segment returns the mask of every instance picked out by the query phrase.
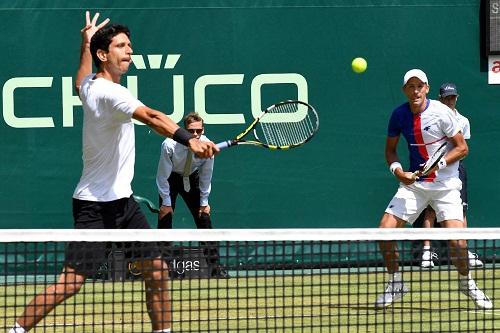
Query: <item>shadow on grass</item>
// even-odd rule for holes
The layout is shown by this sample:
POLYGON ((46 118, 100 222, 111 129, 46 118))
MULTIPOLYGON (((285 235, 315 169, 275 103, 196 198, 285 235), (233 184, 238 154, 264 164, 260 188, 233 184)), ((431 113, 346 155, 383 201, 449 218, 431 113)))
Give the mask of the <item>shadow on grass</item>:
MULTIPOLYGON (((412 304, 406 305, 394 305, 379 309, 374 306, 359 306, 336 304, 330 304, 330 308, 344 309, 348 309, 358 311, 366 311, 371 310, 376 313, 409 311, 412 312, 447 313, 469 311, 481 311, 481 310, 474 307, 461 307, 439 308, 435 308, 420 306, 412 304)), ((489 310, 482 310, 487 311, 489 310)))

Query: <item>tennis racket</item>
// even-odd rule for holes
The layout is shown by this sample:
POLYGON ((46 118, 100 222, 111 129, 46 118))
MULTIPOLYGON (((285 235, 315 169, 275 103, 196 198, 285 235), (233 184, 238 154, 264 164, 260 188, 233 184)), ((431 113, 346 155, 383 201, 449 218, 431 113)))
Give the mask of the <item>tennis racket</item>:
POLYGON ((317 112, 312 106, 305 102, 288 100, 278 103, 268 107, 242 132, 233 139, 221 142, 217 144, 218 148, 222 149, 237 145, 245 144, 257 146, 274 150, 284 150, 294 148, 302 145, 309 141, 315 134, 319 127, 319 120, 317 112), (252 131, 254 139, 244 138, 252 131))
POLYGON ((425 176, 429 174, 436 166, 444 155, 445 155, 447 151, 446 146, 447 148, 447 143, 445 140, 439 147, 431 156, 425 163, 420 170, 413 172, 413 176, 415 180, 418 176, 425 176))

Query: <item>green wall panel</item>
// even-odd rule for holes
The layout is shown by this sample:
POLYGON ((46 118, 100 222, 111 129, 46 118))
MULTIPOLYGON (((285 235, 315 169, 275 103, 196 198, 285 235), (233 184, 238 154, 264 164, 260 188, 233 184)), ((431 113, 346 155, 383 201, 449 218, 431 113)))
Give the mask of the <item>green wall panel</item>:
MULTIPOLYGON (((454 81, 460 90, 459 110, 470 118, 472 129, 468 165, 470 184, 470 226, 496 226, 500 158, 494 154, 500 116, 498 112, 499 88, 488 84, 480 47, 480 1, 289 1, 123 1, 114 6, 103 6, 100 1, 15 1, 0 6, 3 51, 0 55, 0 83, 2 87, 2 118, 0 122, 0 223, 4 228, 72 228, 71 195, 81 173, 81 111, 71 90, 71 79, 78 65, 80 34, 85 10, 100 11, 102 15, 131 28, 134 53, 145 62, 143 69, 132 66, 123 83, 132 87, 143 102, 168 114, 181 115, 202 106, 208 114, 219 114, 207 124, 207 135, 214 141, 224 140, 241 130, 252 117, 251 105, 266 106, 280 100, 297 98, 297 87, 293 84, 264 84, 260 101, 252 93, 252 84, 271 75, 292 73, 306 79, 308 99, 320 112, 321 126, 317 137, 305 146, 288 152, 271 152, 250 147, 240 147, 223 152, 217 157, 211 199, 215 226, 220 228, 315 227, 376 227, 385 207, 398 185, 385 166, 384 151, 386 125, 392 109, 405 100, 400 88, 403 74, 410 68, 422 68, 429 76, 433 99, 443 81, 454 81), (17 118, 44 117, 53 123, 52 127, 16 128, 11 125, 12 111, 17 118), (195 88, 207 75, 216 75, 224 84, 207 86, 204 104, 195 88), (368 71, 360 76, 350 70, 350 61, 359 55, 368 59, 368 71), (11 99, 12 86, 20 82, 32 83, 38 77, 40 88, 16 88, 11 99), (180 55, 174 67, 165 69, 164 64, 168 55, 180 55), (159 69, 148 61, 148 55, 162 55, 159 69)), ((142 126, 136 126, 137 150, 136 174, 133 186, 135 193, 156 201, 155 174, 162 138, 142 126)), ((180 205, 173 224, 180 228, 194 227, 185 207, 180 205)), ((152 225, 156 225, 155 216, 147 213, 152 225)))

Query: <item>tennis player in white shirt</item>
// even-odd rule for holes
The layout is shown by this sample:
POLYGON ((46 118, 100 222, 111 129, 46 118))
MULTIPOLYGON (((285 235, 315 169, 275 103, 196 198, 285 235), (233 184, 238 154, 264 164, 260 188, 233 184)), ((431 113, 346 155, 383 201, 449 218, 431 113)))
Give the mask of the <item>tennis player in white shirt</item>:
MULTIPOLYGON (((458 177, 458 162, 468 154, 468 148, 457 121, 451 110, 439 101, 428 99, 429 83, 426 75, 421 69, 411 69, 404 75, 402 90, 408 100, 393 111, 389 122, 385 150, 385 156, 391 172, 400 183, 399 188, 387 207, 380 223, 380 228, 397 228, 413 222, 428 205, 432 206, 436 212, 437 222, 446 228, 463 228, 463 210, 460 195, 461 182, 458 177), (444 140, 448 141, 449 151, 439 162, 434 171, 425 176, 420 175, 416 180, 413 175, 444 140), (410 161, 409 170, 404 170, 397 153, 397 145, 402 134, 408 145, 410 161)), ((386 267, 389 279, 385 291, 377 297, 375 304, 376 308, 385 308, 404 296, 410 289, 404 284, 398 260, 399 254, 394 241, 381 241, 379 245, 386 267)), ((450 253, 458 272, 460 291, 471 298, 479 309, 490 309, 494 306, 491 301, 477 286, 470 273, 467 258, 467 245, 465 240, 449 240, 450 253)))
MULTIPOLYGON (((464 137, 467 141, 471 137, 469 120, 464 116, 458 112, 456 106, 459 94, 456 85, 453 83, 445 83, 441 85, 439 92, 439 101, 447 106, 452 110, 464 137)), ((463 160, 459 160, 459 178, 462 182, 462 186, 460 192, 462 202, 464 218, 464 226, 467 227, 467 219, 466 215, 468 208, 468 194, 467 187, 468 185, 466 169, 463 160)), ((438 259, 438 255, 431 250, 431 243, 428 239, 423 242, 423 248, 421 260, 421 266, 425 268, 430 268, 434 267, 434 260, 438 259)), ((434 210, 430 207, 428 207, 423 214, 423 217, 419 217, 422 227, 427 228, 435 227, 435 222, 436 216, 434 210)), ((469 267, 474 268, 482 267, 483 263, 479 258, 477 254, 470 251, 468 251, 469 267)))
MULTIPOLYGON (((97 25, 99 14, 90 19, 90 13, 86 11, 86 25, 81 31, 82 40, 79 66, 75 82, 75 87, 82 102, 83 112, 83 172, 73 195, 73 206, 74 228, 79 229, 150 229, 147 219, 132 196, 131 182, 134 174, 135 154, 135 136, 132 118, 141 121, 163 136, 171 137, 187 147, 200 157, 211 158, 218 150, 214 143, 201 141, 160 112, 144 105, 120 84, 121 78, 128 70, 131 63, 132 47, 129 28, 122 25, 106 26, 108 19, 97 25), (92 74, 92 60, 97 68, 97 72, 92 74)), ((29 331, 59 304, 79 292, 87 277, 97 270, 100 262, 107 258, 105 243, 94 243, 90 246, 71 242, 66 252, 64 267, 56 283, 40 293, 27 305, 24 312, 17 319, 10 333, 23 333, 29 331), (91 262, 81 258, 92 258, 91 262)), ((171 316, 168 282, 168 269, 159 249, 153 246, 128 252, 126 257, 140 259, 140 268, 144 276, 148 313, 151 320, 153 332, 170 332, 171 316)))

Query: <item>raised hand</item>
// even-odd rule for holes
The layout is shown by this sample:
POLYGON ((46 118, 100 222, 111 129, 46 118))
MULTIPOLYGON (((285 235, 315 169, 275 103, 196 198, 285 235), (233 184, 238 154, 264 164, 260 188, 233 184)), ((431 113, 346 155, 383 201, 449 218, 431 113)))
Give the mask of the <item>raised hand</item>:
POLYGON ((89 11, 86 11, 86 23, 85 27, 81 29, 82 40, 80 54, 80 63, 79 67, 77 71, 75 82, 75 89, 78 94, 80 87, 82 81, 84 77, 92 72, 92 57, 90 51, 90 42, 92 37, 97 31, 103 27, 110 21, 109 18, 106 19, 101 23, 97 25, 97 21, 100 13, 96 13, 91 21, 89 11))
POLYGON ((107 24, 111 20, 107 17, 104 21, 97 25, 97 21, 100 15, 100 13, 96 13, 93 17, 91 21, 90 16, 90 12, 86 10, 86 23, 85 27, 81 29, 82 41, 84 43, 89 43, 90 45, 90 41, 92 37, 96 32, 107 24))

